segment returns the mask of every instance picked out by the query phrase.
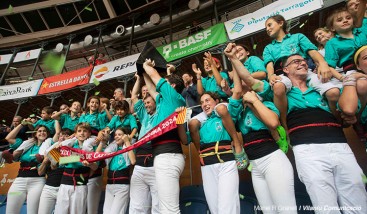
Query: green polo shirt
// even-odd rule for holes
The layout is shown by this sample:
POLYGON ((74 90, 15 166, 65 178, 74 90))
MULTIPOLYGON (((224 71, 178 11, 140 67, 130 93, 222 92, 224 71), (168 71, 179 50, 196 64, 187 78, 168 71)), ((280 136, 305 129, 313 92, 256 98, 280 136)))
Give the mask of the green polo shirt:
MULTIPOLYGON (((231 138, 226 130, 223 125, 222 120, 217 114, 213 111, 206 121, 202 126, 199 131, 201 144, 212 143, 217 141, 226 140, 231 140, 231 138)), ((238 111, 241 107, 242 106, 241 99, 237 100, 230 98, 229 101, 228 106, 228 110, 233 120, 237 119, 238 115, 234 114, 233 113, 233 112, 238 111)))
MULTIPOLYGON (((246 107, 243 112, 238 112, 239 118, 237 124, 242 134, 247 134, 253 131, 268 130, 267 126, 259 119, 249 107, 246 107)), ((279 110, 275 107, 274 103, 268 101, 264 101, 263 104, 268 108, 274 112, 279 116, 280 115, 279 110)))
POLYGON ((153 128, 152 122, 153 120, 157 115, 157 113, 152 114, 154 115, 149 115, 146 110, 144 106, 144 102, 141 100, 139 100, 134 106, 134 111, 136 112, 137 116, 139 119, 141 126, 139 133, 138 139, 140 139, 142 137, 149 131, 153 128))
POLYGON ((23 142, 24 141, 20 138, 16 138, 14 144, 9 144, 10 149, 16 150, 23 142))
POLYGON ((66 128, 71 130, 74 131, 75 127, 79 122, 79 117, 77 116, 76 115, 73 119, 70 114, 62 114, 60 117, 60 123, 62 128, 66 128))
MULTIPOLYGON (((227 98, 229 96, 223 92, 220 86, 220 85, 217 84, 216 80, 213 75, 212 77, 207 76, 202 78, 202 83, 204 91, 210 92, 214 92, 218 94, 219 96, 223 98, 227 98)), ((227 74, 224 72, 220 72, 220 74, 224 80, 225 79, 228 83, 229 82, 229 78, 227 74)))
POLYGON ((359 28, 357 29, 359 29, 363 32, 367 32, 367 18, 365 17, 363 17, 362 26, 359 28))
MULTIPOLYGON (((110 160, 109 165, 108 169, 113 171, 125 169, 130 165, 130 161, 128 157, 128 152, 125 153, 121 154, 120 154, 111 158, 111 162, 110 160)), ((119 145, 115 151, 111 151, 114 152, 119 151, 123 149, 124 148, 120 146, 119 145)))
POLYGON ((245 61, 244 65, 246 68, 251 74, 257 72, 267 72, 267 71, 264 65, 264 61, 262 61, 259 57, 255 56, 251 56, 245 61))
POLYGON ((360 29, 362 28, 354 28, 353 31, 354 38, 344 38, 336 34, 334 38, 330 39, 326 44, 325 49, 325 59, 328 64, 333 68, 338 67, 343 67, 343 66, 353 62, 353 57, 356 50, 360 47, 367 44, 367 32, 360 29))
POLYGON ((129 127, 131 131, 132 130, 135 128, 137 129, 138 128, 136 119, 135 118, 132 114, 128 114, 123 117, 125 118, 121 118, 117 115, 114 116, 108 124, 107 127, 108 127, 112 130, 113 129, 115 129, 119 127, 129 127))
POLYGON ((298 110, 310 108, 319 108, 326 111, 331 113, 330 109, 329 109, 327 101, 317 92, 314 88, 310 87, 304 92, 303 92, 297 87, 293 86, 291 90, 287 93, 288 103, 288 113, 289 113, 295 110, 298 110))
POLYGON ((100 121, 100 119, 99 112, 93 112, 91 115, 88 111, 88 113, 81 115, 80 120, 79 118, 79 123, 86 122, 84 123, 89 123, 92 129, 101 130, 100 121))
POLYGON ((174 112, 177 108, 182 106, 186 106, 186 104, 185 100, 165 79, 161 78, 159 82, 157 83, 156 90, 159 94, 157 95, 155 100, 156 102, 156 113, 157 115, 151 118, 151 120, 153 127, 159 124, 159 123, 165 119, 174 112))
POLYGON ((35 155, 39 153, 40 146, 39 146, 35 144, 27 150, 22 154, 20 158, 20 162, 37 162, 37 160, 35 156, 35 155))
POLYGON ((100 129, 102 129, 106 127, 107 127, 108 123, 109 125, 110 120, 108 118, 106 111, 101 111, 103 112, 99 112, 99 119, 100 129))
POLYGON ((362 113, 361 118, 361 123, 365 125, 367 125, 367 109, 366 107, 362 113))
POLYGON ((36 126, 42 125, 46 126, 50 132, 50 133, 52 137, 55 133, 55 121, 52 119, 46 120, 48 121, 42 119, 38 120, 35 124, 34 122, 33 127, 38 127, 36 126))
POLYGON ((317 48, 305 35, 298 33, 296 34, 286 34, 286 35, 281 42, 276 41, 278 40, 273 40, 271 43, 266 46, 263 52, 264 65, 266 66, 269 62, 273 62, 275 64, 278 60, 282 60, 282 58, 289 56, 293 54, 298 54, 302 56, 304 58, 309 58, 308 55, 308 51, 313 50, 317 50, 317 48))

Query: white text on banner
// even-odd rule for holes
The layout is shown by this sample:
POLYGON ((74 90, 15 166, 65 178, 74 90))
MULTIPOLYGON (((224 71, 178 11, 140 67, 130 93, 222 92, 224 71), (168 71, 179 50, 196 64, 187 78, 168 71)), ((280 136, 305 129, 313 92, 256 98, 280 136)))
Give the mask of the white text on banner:
POLYGON ((8 100, 20 98, 36 96, 41 84, 43 80, 39 79, 40 80, 36 80, 22 83, 10 85, 0 86, 0 100, 8 100))
POLYGON ((321 8, 323 4, 323 0, 298 0, 290 1, 280 0, 266 6, 252 13, 239 17, 235 18, 224 23, 226 28, 227 33, 230 40, 237 39, 258 31, 265 29, 265 21, 271 16, 279 14, 283 16, 288 20, 308 13, 321 8))

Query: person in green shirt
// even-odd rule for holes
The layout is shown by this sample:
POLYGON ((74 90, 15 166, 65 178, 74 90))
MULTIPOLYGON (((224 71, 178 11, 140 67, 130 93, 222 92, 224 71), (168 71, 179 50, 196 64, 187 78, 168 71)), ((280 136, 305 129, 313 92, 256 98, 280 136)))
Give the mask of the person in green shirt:
POLYGON ((81 111, 81 103, 78 101, 74 101, 71 106, 69 109, 69 107, 65 105, 64 109, 60 107, 60 111, 52 115, 51 118, 55 120, 59 120, 62 129, 67 128, 72 131, 76 128, 75 127, 79 122, 79 117, 78 115, 81 111))
MULTIPOLYGON (((27 213, 38 213, 40 197, 43 187, 45 183, 45 179, 44 174, 39 174, 38 170, 37 170, 40 165, 36 157, 37 153, 38 155, 42 144, 47 140, 50 135, 50 133, 47 127, 43 125, 40 125, 34 128, 35 131, 32 135, 32 139, 33 145, 29 148, 23 151, 21 155, 19 160, 20 164, 19 172, 17 177, 11 186, 8 192, 7 201, 7 213, 20 213, 21 208, 26 198, 27 200, 27 213)), ((19 128, 20 124, 17 128, 19 128)))
POLYGON ((129 135, 131 139, 137 134, 138 128, 137 123, 135 118, 132 114, 128 113, 130 112, 130 107, 128 102, 124 100, 122 101, 116 101, 115 108, 115 114, 116 114, 112 119, 107 125, 107 127, 103 130, 109 132, 119 127, 124 127, 128 128, 133 131, 129 134, 129 135))
MULTIPOLYGON (((56 203, 55 212, 56 214, 61 213, 86 213, 87 205, 87 195, 88 189, 87 184, 91 173, 90 170, 96 171, 98 167, 98 163, 90 163, 85 160, 82 162, 77 162, 65 164, 64 172, 61 181, 61 185, 60 185, 56 203)), ((76 139, 67 140, 61 143, 62 146, 67 146, 79 149, 83 149, 83 143, 90 137, 91 133, 91 126, 87 123, 79 123, 75 129, 75 135, 76 139)))
POLYGON ((283 62, 286 66, 282 68, 292 82, 293 86, 287 95, 288 99, 288 111, 287 118, 290 140, 295 159, 298 176, 304 184, 314 207, 338 207, 345 206, 362 208, 355 213, 365 213, 364 210, 367 210, 367 195, 364 184, 361 177, 362 171, 348 143, 340 123, 337 120, 324 100, 318 92, 308 85, 307 79, 308 67, 305 59, 301 56, 296 54, 284 59, 283 62))
POLYGON ((280 119, 282 126, 287 129, 286 117, 287 109, 287 99, 286 94, 292 87, 292 82, 284 74, 282 70, 282 65, 281 63, 282 59, 292 54, 298 53, 304 57, 310 57, 317 64, 318 70, 317 68, 318 75, 322 82, 326 82, 330 79, 332 75, 329 67, 322 56, 317 51, 317 49, 305 35, 301 34, 287 34, 287 23, 284 17, 280 15, 275 15, 268 18, 265 23, 266 31, 269 36, 274 40, 264 48, 263 55, 264 63, 267 70, 269 82, 274 92, 274 103, 280 112, 280 119))
MULTIPOLYGON (((121 213, 126 213, 129 202, 130 176, 130 165, 134 165, 136 161, 134 152, 132 149, 131 151, 121 154, 115 156, 111 158, 105 160, 108 169, 106 190, 105 201, 103 207, 103 213, 109 213, 117 211, 121 213)), ((130 131, 128 128, 122 127, 118 127, 115 132, 114 141, 107 146, 104 152, 116 152, 125 148, 131 146, 131 138, 129 137, 130 131)), ((105 147, 108 140, 103 140, 99 145, 96 151, 98 152, 102 151, 102 148, 105 147)), ((116 106, 119 104, 117 102, 116 106)))
POLYGON ((196 75, 197 79, 197 90, 199 94, 200 95, 201 95, 205 92, 215 92, 220 95, 221 98, 225 100, 229 97, 228 96, 225 92, 223 92, 221 88, 221 84, 222 80, 225 80, 228 85, 228 80, 229 78, 227 74, 227 73, 221 71, 221 66, 220 62, 217 58, 213 57, 212 56, 210 52, 206 52, 205 54, 204 52, 204 69, 207 75, 206 77, 202 77, 202 73, 200 69, 201 68, 197 68, 196 64, 192 64, 192 68, 196 75))
POLYGON ((102 127, 100 123, 102 115, 100 115, 99 111, 100 101, 98 96, 90 96, 87 102, 88 104, 87 112, 84 114, 82 114, 79 120, 79 123, 89 123, 91 128, 91 134, 97 136, 99 131, 106 127, 102 127))

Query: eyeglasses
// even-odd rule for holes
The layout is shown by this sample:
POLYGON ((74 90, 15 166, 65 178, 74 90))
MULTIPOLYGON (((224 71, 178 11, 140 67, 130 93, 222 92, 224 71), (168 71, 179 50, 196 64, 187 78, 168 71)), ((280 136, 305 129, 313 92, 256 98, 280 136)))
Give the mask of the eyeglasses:
POLYGON ((307 60, 303 59, 295 59, 290 62, 285 66, 283 67, 286 67, 292 64, 300 65, 303 61, 304 62, 307 64, 307 60))

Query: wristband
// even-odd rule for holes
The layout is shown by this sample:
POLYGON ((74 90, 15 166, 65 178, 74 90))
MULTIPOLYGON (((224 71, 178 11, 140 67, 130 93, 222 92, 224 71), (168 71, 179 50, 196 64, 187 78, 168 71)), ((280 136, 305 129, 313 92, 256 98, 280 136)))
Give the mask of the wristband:
POLYGON ((347 75, 349 76, 345 76, 343 79, 343 87, 348 86, 356 86, 356 78, 352 75, 347 75))

